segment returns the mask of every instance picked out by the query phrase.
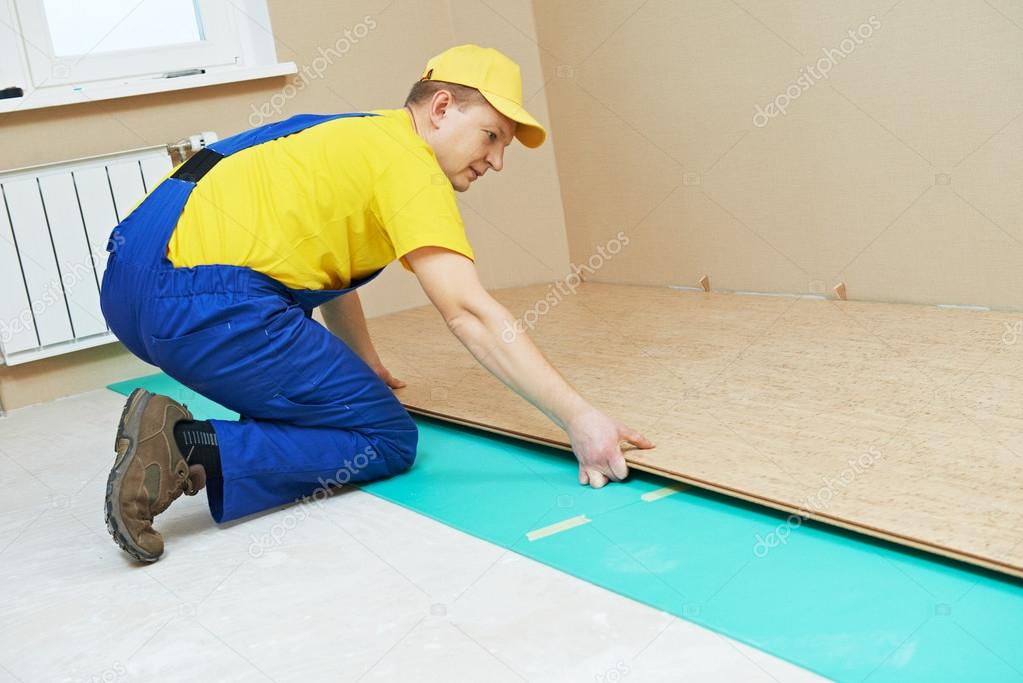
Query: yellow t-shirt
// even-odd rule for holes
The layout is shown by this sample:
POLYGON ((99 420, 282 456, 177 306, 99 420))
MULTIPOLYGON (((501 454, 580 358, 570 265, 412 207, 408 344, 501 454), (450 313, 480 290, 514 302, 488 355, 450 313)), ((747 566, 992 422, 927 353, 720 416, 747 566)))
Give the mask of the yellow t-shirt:
POLYGON ((295 289, 341 289, 398 259, 411 271, 404 255, 422 246, 440 246, 474 259, 451 186, 427 143, 416 134, 406 109, 374 111, 380 116, 335 119, 234 153, 221 161, 199 181, 189 197, 167 246, 167 258, 177 267, 217 264, 247 266, 295 289))

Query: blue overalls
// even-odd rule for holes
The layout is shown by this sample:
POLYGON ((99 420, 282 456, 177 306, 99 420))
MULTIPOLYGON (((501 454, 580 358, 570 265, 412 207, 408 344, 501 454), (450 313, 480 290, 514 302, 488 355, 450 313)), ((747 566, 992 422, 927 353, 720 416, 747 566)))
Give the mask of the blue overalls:
POLYGON ((199 152, 162 183, 113 230, 107 248, 110 253, 101 289, 101 308, 111 330, 137 357, 157 366, 184 385, 244 416, 238 421, 211 420, 220 445, 223 477, 207 481, 210 512, 218 523, 294 501, 329 485, 372 480, 404 472, 414 462, 418 436, 416 425, 388 387, 348 346, 311 318, 313 308, 375 278, 382 269, 342 290, 294 290, 250 268, 226 265, 177 268, 166 258, 166 246, 196 182, 222 157, 332 119, 371 114, 355 113, 329 116, 300 115, 226 138, 199 152))

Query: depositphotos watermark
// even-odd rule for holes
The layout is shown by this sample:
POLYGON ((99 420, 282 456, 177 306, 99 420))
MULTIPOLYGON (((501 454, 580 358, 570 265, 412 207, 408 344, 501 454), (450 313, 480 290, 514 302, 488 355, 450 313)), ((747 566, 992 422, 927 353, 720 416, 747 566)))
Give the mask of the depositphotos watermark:
POLYGON ((1019 320, 1014 323, 1004 322, 1005 330, 1002 336, 1002 342, 1007 345, 1013 345, 1023 337, 1023 320, 1019 320))
POLYGON ((623 661, 619 660, 614 665, 603 672, 595 675, 594 679, 596 683, 617 683, 625 678, 631 671, 630 667, 623 661))
POLYGON ((118 661, 111 666, 86 678, 80 680, 89 683, 115 683, 128 675, 127 667, 122 663, 118 661))
POLYGON ((509 344, 527 329, 534 329, 539 319, 548 313, 569 295, 573 294, 583 281, 580 273, 593 274, 630 243, 630 239, 620 230, 616 236, 605 244, 597 247, 597 252, 591 255, 587 261, 580 265, 572 264, 569 273, 563 278, 551 284, 546 295, 538 301, 520 317, 515 319, 512 323, 505 322, 505 328, 502 332, 502 340, 509 344))
POLYGON ((375 449, 368 445, 363 451, 358 454, 350 461, 346 460, 341 468, 337 470, 332 479, 318 479, 319 486, 310 494, 299 499, 301 505, 289 511, 283 519, 272 526, 269 531, 259 536, 252 535, 248 551, 249 555, 254 558, 259 558, 270 548, 280 545, 288 532, 296 527, 298 523, 307 519, 311 513, 310 505, 319 505, 332 495, 332 490, 349 483, 355 475, 379 457, 375 449))
MULTIPOLYGON (((47 282, 39 292, 29 301, 29 305, 9 320, 0 320, 0 345, 7 344, 17 335, 35 328, 35 318, 41 315, 53 305, 69 305, 67 294, 86 280, 95 281, 96 269, 107 252, 91 253, 88 261, 83 260, 77 262, 67 261, 59 266, 58 277, 47 282)), ((87 284, 83 286, 90 287, 95 285, 87 284)))
POLYGON ((343 31, 343 35, 330 48, 319 47, 317 57, 302 67, 299 73, 292 77, 284 87, 259 106, 252 104, 248 122, 251 127, 259 126, 269 119, 279 117, 283 111, 286 104, 313 81, 323 78, 327 70, 335 61, 342 58, 362 39, 378 26, 372 15, 366 15, 361 22, 343 31))
POLYGON ((883 458, 882 453, 873 448, 855 460, 847 460, 848 467, 844 468, 837 478, 822 478, 824 485, 813 495, 806 499, 799 509, 799 514, 791 514, 785 521, 764 537, 759 534, 755 534, 756 542, 752 551, 756 558, 765 558, 772 548, 786 544, 793 529, 797 528, 815 512, 823 511, 829 506, 837 490, 844 490, 857 478, 883 458))
POLYGON ((873 14, 862 24, 854 30, 850 29, 847 37, 840 42, 838 48, 822 48, 823 56, 817 60, 815 64, 801 68, 799 77, 769 103, 762 107, 758 104, 752 120, 755 127, 764 128, 772 118, 786 114, 791 103, 822 79, 828 79, 830 72, 838 62, 847 57, 868 39, 881 27, 881 21, 873 14))

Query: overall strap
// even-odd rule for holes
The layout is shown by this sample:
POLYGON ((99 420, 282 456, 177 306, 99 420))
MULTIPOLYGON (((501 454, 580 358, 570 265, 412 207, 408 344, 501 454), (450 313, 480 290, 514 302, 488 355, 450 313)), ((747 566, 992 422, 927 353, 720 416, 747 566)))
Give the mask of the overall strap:
POLYGON ((271 123, 248 130, 218 141, 206 147, 222 155, 227 156, 241 150, 264 142, 293 134, 312 126, 332 120, 341 118, 375 116, 375 114, 360 112, 326 115, 302 114, 296 115, 282 121, 271 123))
POLYGON ((197 152, 184 163, 171 177, 185 182, 196 183, 223 158, 241 150, 272 140, 294 134, 312 126, 332 120, 342 118, 376 116, 375 114, 361 112, 343 113, 344 114, 322 115, 302 114, 293 116, 285 120, 265 125, 242 132, 211 144, 197 152))

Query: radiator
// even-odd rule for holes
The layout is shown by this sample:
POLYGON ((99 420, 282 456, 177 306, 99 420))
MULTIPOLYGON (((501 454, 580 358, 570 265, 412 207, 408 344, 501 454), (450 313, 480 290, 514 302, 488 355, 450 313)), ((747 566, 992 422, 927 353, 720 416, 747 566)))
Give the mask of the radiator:
POLYGON ((14 365, 116 341, 101 315, 99 293, 107 256, 106 245, 110 232, 167 173, 181 159, 183 147, 194 151, 217 138, 211 132, 171 145, 159 146, 0 172, 0 352, 6 365, 14 365))

